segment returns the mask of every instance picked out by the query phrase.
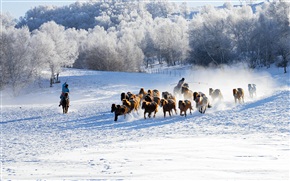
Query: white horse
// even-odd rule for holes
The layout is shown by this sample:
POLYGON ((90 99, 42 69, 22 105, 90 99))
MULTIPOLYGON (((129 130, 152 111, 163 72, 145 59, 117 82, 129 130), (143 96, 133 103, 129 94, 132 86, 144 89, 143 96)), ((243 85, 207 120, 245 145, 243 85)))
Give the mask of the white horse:
POLYGON ((248 84, 248 89, 250 97, 253 98, 255 94, 256 97, 256 85, 254 84, 248 84))
POLYGON ((204 96, 197 96, 195 100, 196 104, 196 107, 200 113, 204 114, 207 108, 211 108, 211 107, 208 97, 204 96))

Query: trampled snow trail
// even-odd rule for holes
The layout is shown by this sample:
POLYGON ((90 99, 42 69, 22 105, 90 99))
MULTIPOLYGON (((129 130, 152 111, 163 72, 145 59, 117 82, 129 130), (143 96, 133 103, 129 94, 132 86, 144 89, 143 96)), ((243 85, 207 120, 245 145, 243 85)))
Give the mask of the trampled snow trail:
MULTIPOLYGON (((62 79, 68 81, 71 92, 71 104, 68 115, 63 115, 61 110, 58 106, 60 85, 50 88, 35 89, 28 94, 24 94, 16 98, 8 97, 3 98, 1 127, 2 163, 2 169, 1 180, 43 179, 47 180, 64 179, 165 179, 268 179, 289 180, 289 174, 289 79, 289 75, 281 75, 271 72, 265 78, 265 73, 249 73, 248 78, 252 83, 256 78, 261 81, 257 83, 258 91, 258 96, 251 100, 247 94, 245 104, 235 104, 230 89, 240 86, 246 90, 246 80, 241 81, 239 85, 231 80, 227 80, 224 72, 215 78, 224 79, 228 85, 222 85, 220 81, 198 79, 212 84, 206 86, 202 85, 190 84, 191 89, 207 93, 209 86, 221 89, 225 96, 223 103, 213 103, 213 107, 203 115, 194 110, 193 114, 185 118, 178 115, 164 118, 161 107, 156 118, 143 120, 143 110, 125 117, 119 117, 118 122, 113 121, 114 116, 110 111, 111 103, 120 103, 120 93, 130 91, 137 93, 141 87, 148 89, 156 88, 162 91, 171 91, 173 86, 169 86, 172 82, 176 82, 180 78, 159 74, 124 73, 85 71, 71 69, 64 71, 62 79)), ((185 77, 189 79, 205 73, 187 73, 185 77)))

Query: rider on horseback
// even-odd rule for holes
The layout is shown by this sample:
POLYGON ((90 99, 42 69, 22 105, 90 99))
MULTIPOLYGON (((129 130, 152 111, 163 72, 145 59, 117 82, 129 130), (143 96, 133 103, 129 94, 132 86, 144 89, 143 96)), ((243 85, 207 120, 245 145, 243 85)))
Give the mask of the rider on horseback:
POLYGON ((180 89, 183 84, 185 80, 183 77, 181 80, 180 79, 177 85, 178 89, 179 87, 180 89))
POLYGON ((66 92, 69 93, 68 84, 65 82, 62 86, 62 92, 60 96, 60 100, 61 98, 59 106, 61 106, 61 104, 63 100, 65 97, 64 95, 66 92))

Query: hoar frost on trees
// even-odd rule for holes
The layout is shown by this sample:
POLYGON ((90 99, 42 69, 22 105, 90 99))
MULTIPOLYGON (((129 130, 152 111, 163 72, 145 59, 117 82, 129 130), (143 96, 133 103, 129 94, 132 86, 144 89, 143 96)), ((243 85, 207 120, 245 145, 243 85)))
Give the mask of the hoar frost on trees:
POLYGON ((40 27, 39 32, 40 33, 44 34, 45 38, 47 44, 51 44, 48 46, 51 48, 50 51, 47 51, 46 59, 48 64, 49 70, 50 68, 52 78, 54 78, 55 74, 59 74, 60 72, 60 68, 65 66, 70 67, 72 66, 78 55, 78 48, 76 40, 69 37, 67 35, 63 26, 58 25, 54 22, 49 22, 44 24, 40 27))
POLYGON ((86 54, 84 57, 84 63, 87 68, 97 70, 114 70, 121 66, 120 63, 116 62, 117 58, 118 58, 116 50, 116 36, 115 32, 113 32, 107 33, 102 27, 96 26, 96 27, 88 32, 87 38, 83 45, 83 46, 87 48, 84 50, 86 54))
POLYGON ((30 62, 31 58, 29 52, 29 45, 30 33, 27 27, 24 27, 20 29, 15 29, 14 27, 5 28, 1 29, 1 69, 2 69, 1 73, 3 76, 1 80, 1 84, 7 84, 11 85, 14 96, 20 93, 18 92, 29 82, 30 82, 33 77, 33 67, 30 66, 30 62))
POLYGON ((98 26, 89 32, 87 37, 87 41, 83 43, 84 50, 86 55, 84 55, 84 63, 86 67, 91 69, 98 70, 123 71, 138 71, 140 67, 141 62, 144 56, 142 51, 138 45, 139 43, 135 33, 139 34, 129 29, 123 29, 118 32, 114 31, 108 32, 104 30, 104 28, 98 26))
POLYGON ((122 36, 118 42, 118 50, 120 59, 123 61, 124 69, 125 70, 135 72, 140 70, 141 65, 144 58, 144 55, 142 51, 137 44, 136 40, 133 35, 135 34, 128 32, 122 36))
POLYGON ((0 15, 2 25, 1 34, 0 67, 2 75, 0 89, 7 85, 12 85, 21 87, 21 83, 16 83, 24 78, 28 81, 39 77, 41 70, 49 68, 53 77, 62 67, 75 65, 80 68, 86 68, 98 70, 129 71, 138 71, 143 61, 148 65, 158 60, 160 64, 166 61, 169 66, 182 63, 186 60, 190 60, 190 63, 204 65, 230 63, 243 61, 249 64, 252 68, 259 66, 269 65, 274 62, 286 69, 289 63, 289 33, 289 2, 283 1, 266 2, 254 12, 251 6, 234 7, 229 3, 225 3, 224 8, 218 9, 211 6, 206 6, 191 20, 182 18, 189 16, 185 2, 179 6, 167 2, 153 1, 147 2, 108 1, 104 2, 91 2, 75 3, 71 5, 58 8, 39 7, 30 10, 18 24, 18 29, 14 28, 15 22, 10 16, 0 15), (27 28, 22 26, 25 22, 30 29, 40 28, 30 33, 27 28), (74 27, 77 29, 66 29, 64 27, 74 27), (52 17, 56 22, 47 20, 52 17), (10 63, 15 62, 16 66, 10 63), (23 67, 21 71, 19 67, 23 67))
POLYGON ((205 6, 202 12, 198 15, 196 19, 194 19, 190 25, 191 26, 190 35, 191 57, 193 62, 197 64, 206 66, 210 64, 218 65, 221 64, 225 64, 229 62, 233 55, 232 54, 233 47, 231 43, 231 37, 228 36, 228 30, 226 26, 226 22, 227 12, 222 10, 220 11, 211 6, 205 6))
POLYGON ((262 47, 266 50, 263 55, 267 61, 267 63, 274 63, 276 56, 280 56, 282 60, 278 59, 276 63, 278 67, 284 67, 284 73, 288 72, 286 69, 289 64, 290 60, 290 2, 284 1, 276 1, 271 3, 265 3, 264 8, 259 11, 261 18, 259 19, 261 22, 261 29, 266 29, 271 33, 271 37, 267 37, 268 33, 263 30, 261 36, 267 40, 262 47), (275 26, 273 27, 270 26, 275 26))
POLYGON ((157 17, 154 21, 156 29, 155 32, 156 34, 154 42, 155 42, 155 46, 160 55, 164 58, 166 62, 169 66, 174 65, 176 65, 176 62, 183 59, 185 54, 186 54, 187 48, 186 49, 187 36, 185 31, 186 27, 183 27, 182 24, 178 24, 168 19, 158 18, 157 17))
POLYGON ((253 66, 258 63, 257 62, 259 56, 255 50, 255 41, 256 33, 257 33, 255 28, 257 24, 257 17, 253 12, 250 6, 241 6, 243 7, 231 8, 230 9, 229 15, 227 18, 227 27, 229 31, 228 32, 232 37, 232 41, 234 46, 235 44, 235 50, 234 48, 235 53, 239 55, 240 56, 236 56, 238 61, 244 60, 248 61, 248 64, 253 66))

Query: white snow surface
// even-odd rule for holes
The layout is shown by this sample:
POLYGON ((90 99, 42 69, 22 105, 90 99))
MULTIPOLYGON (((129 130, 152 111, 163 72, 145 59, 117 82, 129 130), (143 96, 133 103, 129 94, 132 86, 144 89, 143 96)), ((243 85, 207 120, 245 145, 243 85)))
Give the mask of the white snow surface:
POLYGON ((61 83, 48 88, 48 80, 41 83, 42 87, 34 86, 24 89, 18 97, 13 97, 9 91, 1 91, 1 180, 82 180, 86 179, 131 180, 289 180, 290 160, 289 134, 290 82, 289 73, 284 74, 282 69, 274 68, 267 69, 249 70, 239 67, 225 67, 221 69, 207 69, 199 67, 192 68, 180 68, 178 74, 171 73, 176 70, 167 70, 160 74, 109 72, 68 69, 64 69, 60 76, 61 83), (129 92, 138 93, 142 86, 145 90, 157 88, 160 92, 167 91, 172 92, 173 88, 183 76, 192 91, 201 91, 207 94, 210 87, 221 90, 224 96, 223 102, 212 102, 213 107, 207 110, 205 114, 199 113, 196 109, 186 117, 178 115, 164 117, 161 107, 155 118, 144 119, 142 109, 125 116, 119 116, 118 121, 114 123, 114 114, 110 112, 112 103, 121 104, 120 96, 121 92, 129 92), (66 81, 69 85, 71 105, 67 114, 62 114, 62 109, 58 106, 62 83, 66 81), (239 87, 245 89, 245 104, 235 104, 231 89, 239 87), (247 83, 255 83, 257 87, 257 96, 253 98, 248 97, 247 83))

